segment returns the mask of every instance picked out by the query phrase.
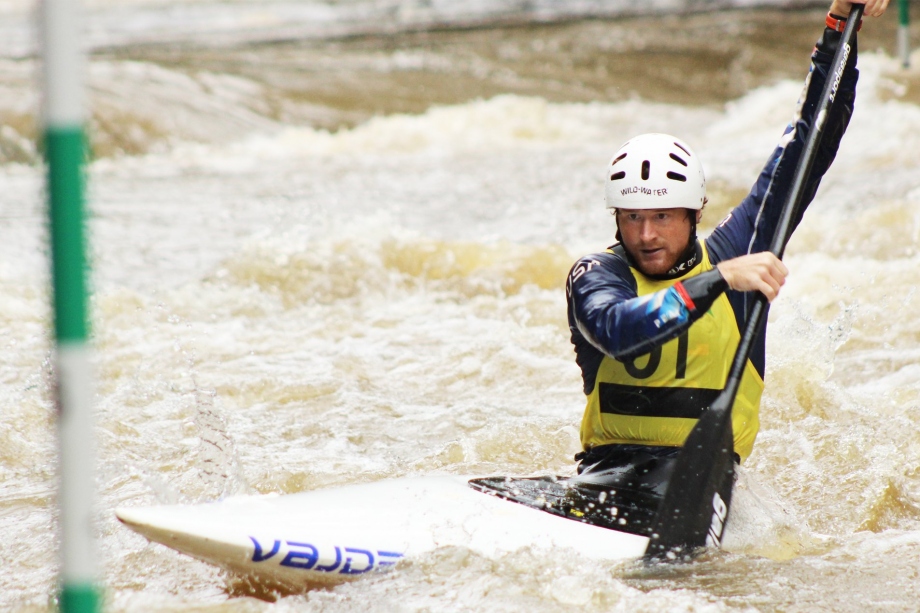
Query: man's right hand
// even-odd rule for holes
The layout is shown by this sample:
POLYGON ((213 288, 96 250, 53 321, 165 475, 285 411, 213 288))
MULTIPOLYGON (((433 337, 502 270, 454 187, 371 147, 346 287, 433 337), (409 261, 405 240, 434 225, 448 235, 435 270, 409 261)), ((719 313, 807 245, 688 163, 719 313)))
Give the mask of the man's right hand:
POLYGON ((746 255, 720 262, 716 267, 731 289, 739 291, 759 291, 765 295, 770 303, 778 295, 780 288, 785 282, 788 270, 781 260, 769 251, 746 255))

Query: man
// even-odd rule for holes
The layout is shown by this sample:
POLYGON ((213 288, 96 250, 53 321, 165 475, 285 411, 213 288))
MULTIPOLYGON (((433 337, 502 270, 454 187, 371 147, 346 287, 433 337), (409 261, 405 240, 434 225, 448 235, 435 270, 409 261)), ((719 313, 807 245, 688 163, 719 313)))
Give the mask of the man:
MULTIPOLYGON (((582 451, 575 481, 640 489, 662 495, 679 449, 701 414, 723 388, 745 322, 750 292, 759 291, 771 301, 776 297, 789 271, 768 249, 814 117, 815 109, 852 3, 834 0, 826 20, 827 26, 812 55, 812 65, 797 114, 748 195, 704 241, 697 240, 696 231, 706 202, 704 177, 701 162, 686 143, 665 134, 646 134, 629 140, 613 157, 606 176, 606 206, 616 217, 618 243, 602 253, 585 256, 572 267, 567 284, 569 326, 588 401, 581 426, 582 451)), ((736 462, 750 455, 759 426, 759 404, 764 385, 766 316, 751 352, 731 414, 736 462)), ((835 155, 853 110, 857 75, 855 44, 840 84, 794 225, 798 225, 835 155)), ((888 0, 867 0, 864 15, 877 17, 884 13, 888 0)))

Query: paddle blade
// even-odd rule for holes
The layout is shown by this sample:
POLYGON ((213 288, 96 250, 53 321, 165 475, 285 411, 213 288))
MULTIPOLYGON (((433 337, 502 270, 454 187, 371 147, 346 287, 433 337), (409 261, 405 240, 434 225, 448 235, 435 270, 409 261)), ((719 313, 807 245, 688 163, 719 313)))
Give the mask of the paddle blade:
POLYGON ((721 539, 728 513, 734 477, 734 453, 730 406, 719 406, 725 403, 723 393, 702 416, 688 437, 679 455, 665 495, 661 502, 644 558, 648 560, 672 560, 692 557, 696 550, 705 546, 721 547, 721 539))

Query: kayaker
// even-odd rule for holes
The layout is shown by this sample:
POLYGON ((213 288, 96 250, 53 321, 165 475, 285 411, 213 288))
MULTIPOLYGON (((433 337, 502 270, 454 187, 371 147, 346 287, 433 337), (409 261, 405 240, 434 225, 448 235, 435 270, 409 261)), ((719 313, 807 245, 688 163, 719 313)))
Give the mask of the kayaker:
MULTIPOLYGON (((586 256, 574 263, 567 281, 568 321, 587 400, 582 425, 577 481, 624 486, 663 493, 674 459, 700 414, 722 390, 743 327, 751 292, 760 291, 772 302, 789 274, 785 265, 768 250, 824 84, 852 2, 834 0, 826 18, 824 31, 811 56, 811 68, 794 122, 789 125, 746 198, 702 241, 695 233, 706 203, 705 180, 701 161, 687 143, 666 134, 645 134, 628 140, 613 156, 606 173, 606 208, 615 216, 618 242, 603 252, 586 256)), ((766 322, 758 332, 733 408, 732 421, 736 462, 750 456, 759 427, 759 407, 764 384, 766 322)), ((793 223, 797 225, 836 153, 853 111, 857 74, 855 45, 839 83, 836 104, 826 121, 825 134, 809 176, 801 206, 793 223)), ((867 0, 864 15, 878 17, 884 13, 889 0, 867 0)))

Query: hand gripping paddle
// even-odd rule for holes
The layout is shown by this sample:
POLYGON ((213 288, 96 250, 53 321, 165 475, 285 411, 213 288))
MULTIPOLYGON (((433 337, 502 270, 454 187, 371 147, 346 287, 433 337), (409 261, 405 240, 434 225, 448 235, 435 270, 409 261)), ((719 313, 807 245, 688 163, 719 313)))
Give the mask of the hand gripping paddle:
MULTIPOLYGON (((767 309, 766 297, 758 292, 732 363, 725 387, 709 408, 705 410, 682 447, 667 489, 658 509, 644 558, 648 560, 670 560, 690 557, 696 549, 707 545, 719 547, 731 500, 734 470, 731 412, 747 359, 767 309)), ((822 137, 827 117, 834 103, 840 81, 849 58, 864 8, 863 4, 854 4, 841 38, 816 110, 814 122, 794 175, 792 188, 783 206, 770 251, 781 259, 792 229, 792 221, 800 201, 822 137)))

